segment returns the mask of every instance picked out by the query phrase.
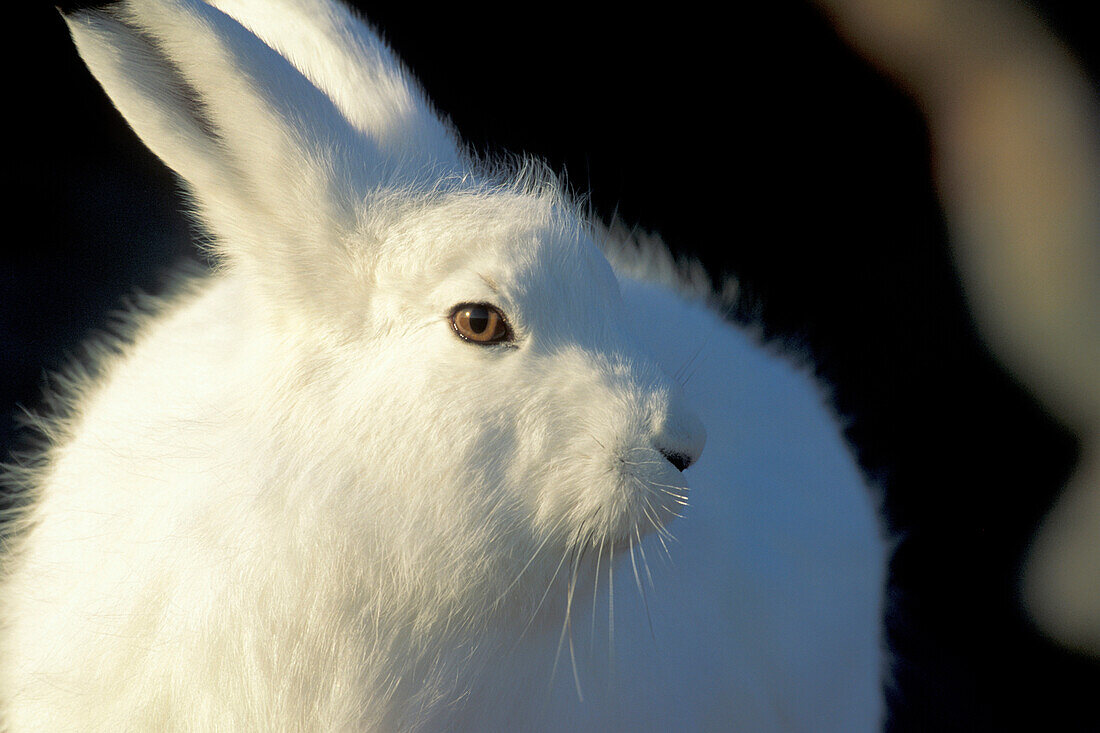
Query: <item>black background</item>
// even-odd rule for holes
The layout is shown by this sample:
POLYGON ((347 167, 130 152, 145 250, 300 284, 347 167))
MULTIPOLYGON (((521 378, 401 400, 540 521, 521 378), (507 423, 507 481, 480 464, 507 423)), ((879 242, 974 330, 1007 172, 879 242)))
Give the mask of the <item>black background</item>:
MULTIPOLYGON (((870 477, 885 489, 888 518, 904 538, 892 565, 891 642, 898 657, 890 703, 893 730, 1100 730, 1100 664, 1062 650, 1034 631, 1018 603, 1016 579, 1028 538, 1073 464, 1079 446, 987 354, 967 316, 932 186, 923 122, 912 103, 843 46, 815 11, 793 0, 739 6, 735 15, 654 7, 611 13, 571 4, 535 5, 502 13, 480 8, 427 9, 408 2, 366 11, 467 140, 480 150, 525 151, 545 158, 590 197, 596 212, 660 233, 674 250, 701 258, 715 277, 736 276, 746 297, 742 316, 760 316, 773 335, 799 338, 815 353, 823 376, 835 385, 838 409, 851 420, 850 436, 870 477)), ((9 183, 14 192, 0 274, 0 457, 17 442, 16 405, 36 406, 48 371, 62 366, 135 288, 156 293, 175 261, 196 257, 173 177, 136 140, 82 66, 55 11, 45 4, 19 9, 11 31, 29 42, 8 65, 9 183)), ((1086 20, 1087 5, 1053 1, 1036 4, 1097 80, 1096 35, 1086 20)))

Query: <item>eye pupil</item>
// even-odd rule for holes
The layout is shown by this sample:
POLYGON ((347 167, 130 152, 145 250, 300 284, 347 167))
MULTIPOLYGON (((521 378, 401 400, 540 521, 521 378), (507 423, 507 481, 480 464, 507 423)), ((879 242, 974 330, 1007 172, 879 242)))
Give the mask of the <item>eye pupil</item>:
POLYGON ((479 306, 468 309, 465 313, 466 319, 472 332, 479 335, 484 333, 488 328, 490 320, 490 314, 488 310, 479 306))

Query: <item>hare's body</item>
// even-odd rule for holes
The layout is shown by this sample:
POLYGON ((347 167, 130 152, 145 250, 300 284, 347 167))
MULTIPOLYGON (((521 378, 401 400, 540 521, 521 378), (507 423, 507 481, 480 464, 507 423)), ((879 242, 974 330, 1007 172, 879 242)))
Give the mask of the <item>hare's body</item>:
POLYGON ((410 91, 377 81, 401 72, 364 28, 323 2, 220 3, 272 47, 203 2, 150 0, 68 17, 81 52, 140 135, 188 181, 226 267, 197 281, 136 330, 134 341, 73 394, 75 407, 30 485, 35 500, 4 569, 0 646, 0 714, 12 730, 252 730, 609 730, 871 730, 881 723, 885 550, 871 498, 811 378, 666 285, 646 283, 646 267, 613 273, 584 225, 551 184, 502 181, 470 164, 410 91), (349 112, 350 96, 323 75, 357 69, 295 52, 304 36, 314 45, 341 42, 332 57, 383 66, 360 74, 365 91, 416 103, 412 125, 386 125, 399 112, 349 112), (503 327, 485 344, 456 315, 466 306, 501 315, 503 327), (292 12, 304 8, 324 17, 311 27, 292 12), (420 150, 402 136, 428 140, 420 150))

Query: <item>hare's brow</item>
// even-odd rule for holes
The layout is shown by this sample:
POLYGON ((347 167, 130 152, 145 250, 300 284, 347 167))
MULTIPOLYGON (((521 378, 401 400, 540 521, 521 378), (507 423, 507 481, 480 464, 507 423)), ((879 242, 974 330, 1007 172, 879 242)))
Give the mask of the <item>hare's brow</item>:
POLYGON ((479 276, 493 292, 499 294, 499 288, 495 280, 489 276, 479 273, 479 276))

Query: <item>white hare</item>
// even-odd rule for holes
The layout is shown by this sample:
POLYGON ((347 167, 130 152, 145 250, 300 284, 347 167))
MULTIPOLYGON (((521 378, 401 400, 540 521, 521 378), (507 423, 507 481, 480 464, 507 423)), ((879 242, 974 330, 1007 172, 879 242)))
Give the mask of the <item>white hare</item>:
POLYGON ((54 441, 36 468, 20 478, 30 498, 3 561, 0 710, 10 730, 874 730, 884 719, 883 614, 887 550, 874 501, 810 375, 709 312, 657 245, 614 247, 615 270, 598 247, 606 240, 536 165, 490 167, 467 154, 378 37, 346 9, 325 0, 128 0, 65 12, 83 59, 137 133, 185 182, 221 265, 136 321, 132 342, 106 353, 95 377, 72 387, 70 416, 44 425, 54 441))

